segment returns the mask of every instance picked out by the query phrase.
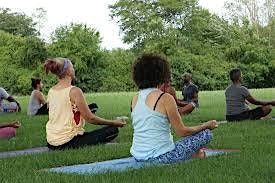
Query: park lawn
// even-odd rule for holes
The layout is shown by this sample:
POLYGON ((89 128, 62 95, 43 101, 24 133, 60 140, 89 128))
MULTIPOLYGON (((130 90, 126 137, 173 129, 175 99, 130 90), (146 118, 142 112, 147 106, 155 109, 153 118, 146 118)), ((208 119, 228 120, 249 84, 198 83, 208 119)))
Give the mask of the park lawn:
MULTIPOLYGON (((248 122, 224 124, 214 131, 214 138, 208 147, 217 148, 226 148, 241 149, 240 153, 223 156, 213 157, 201 160, 197 160, 160 167, 153 167, 119 173, 110 173, 95 175, 59 174, 40 171, 47 168, 94 162, 129 156, 129 150, 131 145, 132 135, 132 130, 131 123, 124 128, 120 130, 119 141, 120 143, 116 145, 102 145, 74 150, 59 151, 18 157, 12 158, 0 159, 0 182, 18 182, 22 183, 27 182, 118 182, 207 182, 211 183, 216 182, 247 182, 251 183, 268 182, 275 182, 275 121, 246 121, 248 122)), ((8 141, 4 140, 0 140, 0 151, 21 149, 45 145, 45 125, 47 121, 47 116, 37 117, 28 117, 26 114, 26 109, 28 97, 20 97, 19 100, 24 107, 22 113, 18 114, 0 115, 0 122, 18 119, 22 122, 22 127, 18 130, 17 137, 8 141)), ((183 118, 184 124, 191 125, 211 119, 224 120, 225 106, 223 91, 200 92, 200 108, 191 115, 183 118)), ((99 115, 106 118, 113 118, 124 115, 130 116, 129 108, 131 97, 135 93, 104 93, 100 94, 88 94, 86 99, 90 102, 97 102, 100 108, 98 114, 99 115)), ((254 95, 263 99, 270 99, 275 98, 275 89, 262 89, 260 90, 251 90, 254 95)), ((86 124, 86 130, 93 129, 92 125, 86 124)))

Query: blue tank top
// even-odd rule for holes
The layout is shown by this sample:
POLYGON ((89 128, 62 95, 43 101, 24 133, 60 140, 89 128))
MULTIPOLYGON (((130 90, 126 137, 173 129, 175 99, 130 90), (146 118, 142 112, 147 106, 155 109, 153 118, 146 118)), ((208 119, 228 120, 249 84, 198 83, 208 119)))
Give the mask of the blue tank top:
POLYGON ((153 110, 147 106, 146 101, 147 96, 153 91, 157 90, 155 87, 150 89, 146 89, 139 92, 138 99, 135 107, 132 113, 132 123, 134 130, 132 146, 130 151, 132 155, 138 160, 146 160, 157 157, 170 151, 174 149, 175 147, 173 140, 173 136, 171 134, 171 126, 166 115, 153 110))

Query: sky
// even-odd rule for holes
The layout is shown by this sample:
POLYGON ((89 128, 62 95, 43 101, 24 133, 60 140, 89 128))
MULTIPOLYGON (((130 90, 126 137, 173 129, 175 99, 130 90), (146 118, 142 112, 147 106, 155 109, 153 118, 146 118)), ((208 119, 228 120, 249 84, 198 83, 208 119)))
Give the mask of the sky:
MULTIPOLYGON (((94 28, 99 31, 102 38, 102 46, 107 49, 120 48, 124 48, 128 46, 122 43, 122 37, 120 32, 119 27, 115 21, 111 20, 108 5, 112 4, 116 2, 116 0, 50 0, 0 0, 0 7, 9 8, 14 11, 18 11, 23 12, 30 16, 32 15, 36 8, 44 8, 47 12, 47 18, 44 25, 41 29, 41 35, 44 39, 48 40, 52 32, 58 27, 62 25, 66 25, 72 22, 77 23, 84 23, 94 28)), ((223 7, 225 0, 200 0, 200 5, 208 9, 212 12, 222 15, 223 7)))

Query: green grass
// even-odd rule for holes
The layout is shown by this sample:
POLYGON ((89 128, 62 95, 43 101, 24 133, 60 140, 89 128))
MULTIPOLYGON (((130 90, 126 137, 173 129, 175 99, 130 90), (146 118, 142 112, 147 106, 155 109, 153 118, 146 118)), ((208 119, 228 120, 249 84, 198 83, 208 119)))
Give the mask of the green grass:
MULTIPOLYGON (((161 167, 154 167, 120 173, 110 173, 98 175, 87 175, 65 174, 50 173, 40 170, 48 168, 85 163, 89 163, 128 156, 132 138, 132 130, 131 123, 126 127, 120 130, 119 140, 120 144, 116 145, 89 147, 76 150, 71 150, 16 157, 14 158, 0 159, 0 182, 65 182, 207 182, 211 183, 216 182, 247 182, 251 183, 255 182, 275 182, 275 121, 246 121, 248 122, 221 125, 218 129, 214 130, 214 138, 209 147, 216 148, 236 148, 241 150, 241 153, 198 160, 161 167)), ((0 140, 0 151, 21 149, 45 145, 45 125, 47 121, 47 117, 27 117, 25 107, 21 114, 16 114, 0 115, 0 122, 18 119, 22 122, 22 126, 18 131, 16 138, 9 140, 0 140)), ((191 125, 211 119, 224 120, 225 106, 224 97, 224 93, 220 91, 214 92, 200 92, 200 108, 191 115, 183 118, 184 124, 191 125)), ((106 93, 87 95, 88 102, 96 102, 100 106, 99 115, 108 118, 114 118, 118 116, 125 115, 130 116, 129 110, 130 100, 134 93, 106 93)), ((266 89, 264 90, 253 90, 253 94, 262 99, 270 99, 275 98, 275 89, 266 89)), ((28 97, 21 97, 19 99, 23 107, 27 105, 28 97)), ((86 124, 86 130, 93 129, 92 125, 86 124)))

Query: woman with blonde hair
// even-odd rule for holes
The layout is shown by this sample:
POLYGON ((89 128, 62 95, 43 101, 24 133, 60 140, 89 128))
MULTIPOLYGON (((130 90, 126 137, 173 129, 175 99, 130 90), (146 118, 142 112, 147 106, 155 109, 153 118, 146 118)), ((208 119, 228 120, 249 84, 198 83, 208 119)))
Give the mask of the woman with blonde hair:
POLYGON ((75 78, 75 72, 72 64, 70 60, 65 58, 55 58, 46 60, 44 66, 46 73, 50 72, 58 77, 59 80, 57 84, 50 89, 48 94, 49 120, 46 126, 46 130, 48 146, 51 149, 55 149, 78 148, 83 146, 100 144, 109 142, 116 138, 119 132, 118 127, 122 127, 127 124, 125 121, 120 119, 116 120, 109 120, 98 117, 91 112, 87 104, 83 93, 80 88, 70 85, 75 78), (84 132, 85 121, 92 124, 99 125, 107 125, 100 129, 89 132, 84 132))

